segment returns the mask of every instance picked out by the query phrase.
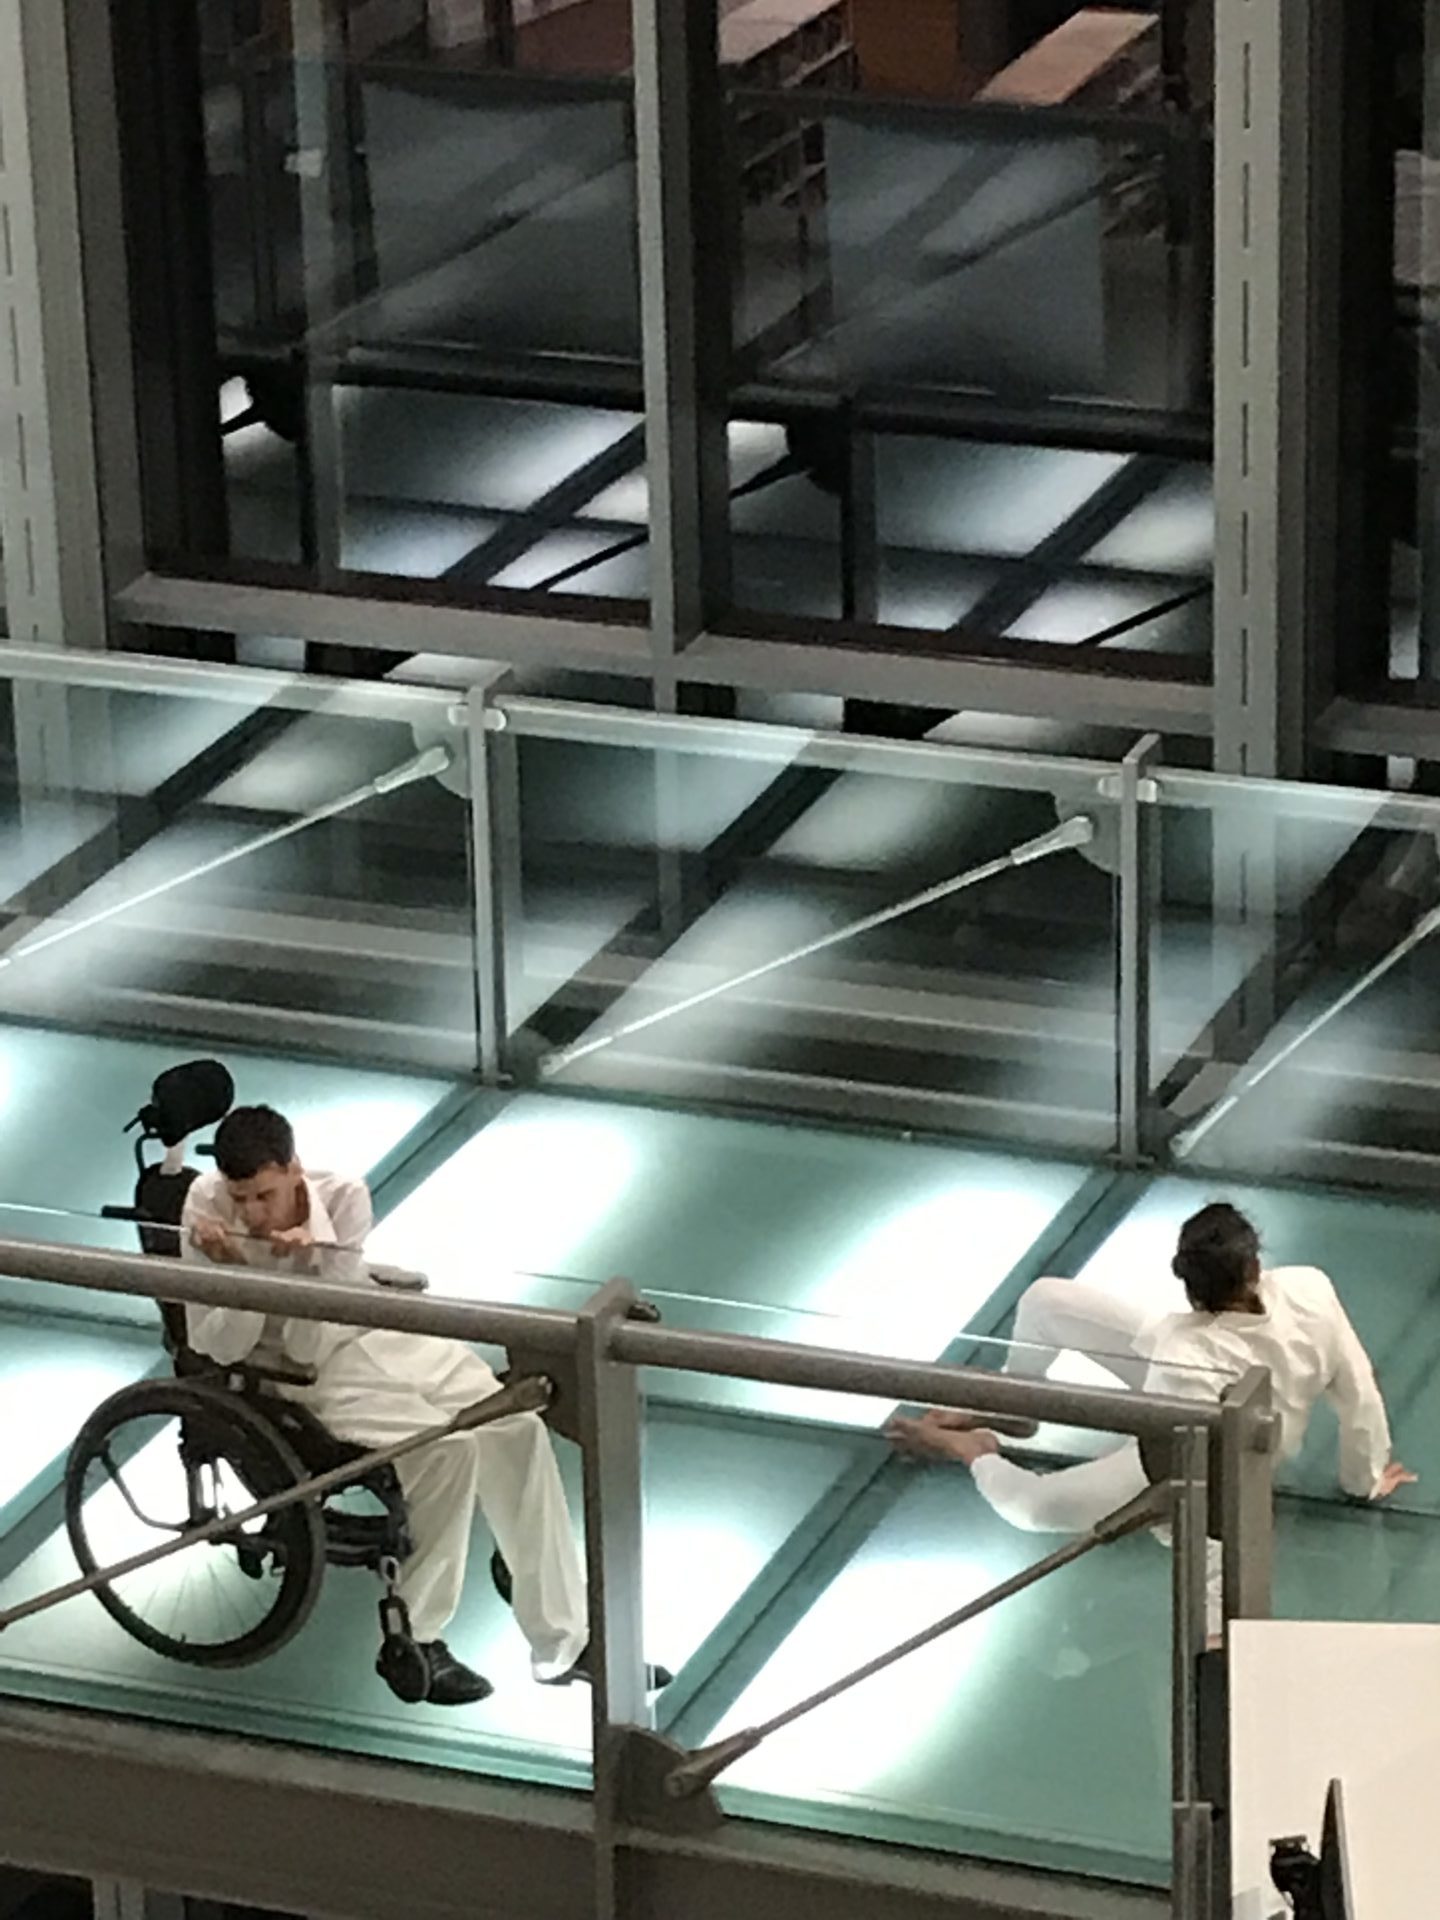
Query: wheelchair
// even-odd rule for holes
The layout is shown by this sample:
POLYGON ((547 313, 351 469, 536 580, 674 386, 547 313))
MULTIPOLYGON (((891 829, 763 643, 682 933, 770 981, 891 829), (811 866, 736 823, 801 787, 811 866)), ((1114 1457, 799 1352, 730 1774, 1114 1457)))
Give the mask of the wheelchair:
MULTIPOLYGON (((314 1372, 249 1364, 221 1365, 188 1346, 184 1306, 162 1302, 160 1312, 171 1377, 153 1377, 115 1392, 91 1413, 70 1449, 64 1479, 65 1523, 76 1561, 88 1577, 181 1533, 213 1524, 306 1480, 362 1460, 367 1450, 336 1439, 305 1406, 281 1390, 308 1385, 314 1372)), ((272 1655, 297 1634, 316 1606, 327 1566, 366 1568, 382 1577, 382 1661, 387 1678, 405 1698, 423 1699, 429 1679, 424 1652, 414 1642, 395 1580, 412 1547, 399 1475, 389 1463, 357 1473, 321 1498, 303 1498, 144 1569, 102 1581, 93 1592, 123 1631, 154 1653, 198 1668, 238 1668, 272 1655)), ((175 1257, 185 1198, 199 1171, 183 1162, 188 1135, 223 1118, 233 1101, 231 1076, 216 1062, 192 1062, 161 1075, 129 1129, 138 1128, 134 1203, 104 1209, 106 1217, 134 1222, 144 1252, 175 1257)), ((496 1553, 491 1574, 502 1597, 508 1599, 509 1573, 496 1553)))

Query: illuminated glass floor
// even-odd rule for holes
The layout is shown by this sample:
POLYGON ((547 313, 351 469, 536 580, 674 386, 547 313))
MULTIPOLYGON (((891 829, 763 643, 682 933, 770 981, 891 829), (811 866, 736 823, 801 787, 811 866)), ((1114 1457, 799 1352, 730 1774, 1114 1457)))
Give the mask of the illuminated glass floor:
MULTIPOLYGON (((436 1292, 571 1302, 614 1272, 661 1300, 668 1321, 934 1355, 979 1332, 999 1332, 1028 1273, 1078 1272, 1163 1310, 1174 1300, 1167 1262, 1176 1224, 1213 1189, 1192 1181, 1130 1181, 1057 1161, 546 1095, 480 1104, 406 1171, 396 1148, 445 1110, 445 1084, 256 1061, 266 1091, 298 1108, 309 1098, 317 1152, 334 1114, 328 1157, 380 1168, 378 1254, 428 1269, 436 1292)), ((1167 1845, 1168 1559, 1143 1538, 1105 1552, 807 1720, 735 1769, 726 1790, 734 1805, 767 1817, 1145 1882, 1164 1878, 1167 1845)), ((659 1704, 660 1724, 691 1745, 797 1698, 1046 1550, 998 1524, 960 1472, 896 1467, 874 1435, 881 1405, 652 1377, 646 1467, 647 1648, 679 1675, 659 1704)), ((457 1715, 399 1707, 373 1675, 376 1587, 366 1574, 330 1571, 317 1615, 292 1645, 259 1667, 211 1675, 166 1665, 132 1643, 88 1600, 25 1623, 0 1639, 0 1688, 35 1696, 520 1777, 578 1783, 585 1777, 586 1697, 534 1687, 520 1638, 483 1576, 484 1536, 454 1644, 497 1682, 493 1700, 457 1715)), ((1422 1208, 1295 1189, 1228 1190, 1259 1219, 1273 1261, 1309 1260, 1331 1271, 1380 1367, 1402 1454, 1425 1475, 1397 1512, 1362 1511, 1332 1498, 1330 1435, 1317 1431, 1280 1515, 1279 1602, 1286 1613, 1334 1618, 1440 1619, 1440 1408, 1424 1389, 1440 1355, 1440 1245, 1422 1208)), ((14 1288, 0 1316, 0 1598, 35 1592, 72 1572, 54 1492, 62 1447, 96 1399, 160 1360, 136 1329, 13 1311, 14 1288)), ((40 1204, 109 1198, 128 1163, 115 1123, 135 1106, 155 1066, 146 1049, 97 1065, 56 1045, 48 1103, 25 1102, 54 1131, 24 1137, 14 1104, 5 1112, 40 1204), (58 1177, 65 1139, 80 1143, 79 1188, 58 1177), (101 1115, 86 1131, 76 1101, 101 1115)), ((562 1462, 578 1512, 577 1456, 562 1446, 562 1462)))

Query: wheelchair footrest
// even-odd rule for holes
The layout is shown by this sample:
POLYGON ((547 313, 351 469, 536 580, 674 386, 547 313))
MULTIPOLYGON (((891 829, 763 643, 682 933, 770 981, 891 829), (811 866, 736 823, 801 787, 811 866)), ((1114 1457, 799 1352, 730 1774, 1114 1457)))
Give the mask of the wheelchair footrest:
POLYGON ((376 1665, 377 1671, 397 1697, 408 1704, 418 1704, 427 1698, 431 1677, 429 1659, 424 1648, 414 1639, 406 1605, 395 1593, 387 1593, 380 1603, 379 1610, 383 1639, 376 1665))

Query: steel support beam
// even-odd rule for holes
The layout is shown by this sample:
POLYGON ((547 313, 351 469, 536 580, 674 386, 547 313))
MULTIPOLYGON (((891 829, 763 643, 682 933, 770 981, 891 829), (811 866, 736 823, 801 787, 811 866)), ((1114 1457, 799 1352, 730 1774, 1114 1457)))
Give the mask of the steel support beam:
POLYGON ((1160 828, 1154 783, 1145 774, 1163 746, 1159 735, 1145 735, 1125 757, 1120 776, 1120 869, 1118 894, 1119 946, 1117 1010, 1118 1144, 1122 1164, 1135 1169, 1147 1161, 1153 1152, 1155 1108, 1151 1045, 1154 918, 1159 899, 1160 828))
POLYGON ((673 708, 677 696, 676 660, 724 600, 728 528, 728 464, 726 406, 729 348, 728 250, 713 237, 726 199, 722 170, 725 141, 719 74, 717 0, 632 0, 638 225, 650 510, 651 614, 657 705, 673 708))
POLYGON ((1173 1859, 1171 1912, 1174 1920, 1219 1920, 1211 1904, 1213 1809, 1204 1798, 1201 1761, 1200 1673, 1206 1642, 1206 1538, 1208 1445, 1205 1433, 1181 1429, 1174 1436, 1172 1482, 1173 1521, 1172 1756, 1173 1859))
POLYGON ((1338 480, 1335 341, 1341 269, 1335 229, 1338 219, 1343 0, 1316 0, 1298 8, 1262 0, 1216 0, 1216 72, 1215 767, 1221 771, 1299 778, 1307 769, 1308 721, 1333 682, 1338 480))
POLYGON ((8 623, 11 637, 46 645, 102 646, 106 635, 106 611, 90 400, 91 370, 86 335, 66 8, 56 0, 0 0, 0 544, 4 552, 8 623))

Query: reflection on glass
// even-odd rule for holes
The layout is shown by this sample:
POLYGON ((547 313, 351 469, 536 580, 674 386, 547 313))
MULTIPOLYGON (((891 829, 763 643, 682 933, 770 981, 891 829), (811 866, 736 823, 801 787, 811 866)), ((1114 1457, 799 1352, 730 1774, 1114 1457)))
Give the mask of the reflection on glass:
POLYGON ((784 1105, 825 1103, 824 1085, 866 1088, 870 1113, 898 1113, 911 1096, 935 1117, 985 1114, 984 1129, 1075 1144, 1108 1138, 1112 1097, 1112 898, 1107 809, 1086 777, 1070 790, 1003 793, 999 783, 936 784, 808 763, 805 734, 767 736, 763 759, 519 739, 519 870, 513 879, 524 914, 508 988, 516 1061, 552 1093, 587 1084, 698 1094, 768 1086, 784 1105), (1030 1014, 1007 1023, 1001 1040, 980 1013, 1021 979, 1033 997, 1030 1014), (794 764, 776 763, 768 746, 788 740, 794 764), (1055 1073, 1066 1074, 1063 1116, 1056 1120, 1055 1073), (1076 814, 1091 824, 1054 835, 1076 814), (676 899, 668 893, 671 872, 684 883, 676 899))
POLYGON ((1226 791, 1189 776, 1176 780, 1164 820, 1154 1067, 1173 1133, 1172 1152, 1188 1164, 1267 1173, 1329 1173, 1362 1182, 1410 1162, 1418 1168, 1433 1150, 1432 1009, 1440 964, 1440 871, 1436 853, 1440 811, 1424 802, 1388 803, 1385 795, 1292 797, 1277 787, 1226 791))
MULTIPOLYGON (((1169 1565, 1157 1544, 1144 1536, 1089 1556, 969 1625, 960 1627, 773 1735, 721 1778, 721 1799, 737 1813, 990 1857, 1158 1879, 1166 1857, 1169 1565), (1043 1818, 1036 1818, 1035 1780, 1044 1781, 1043 1818)), ((759 1724, 977 1598, 1060 1543, 1019 1533, 988 1506, 962 1466, 914 1463, 894 1454, 874 1429, 885 1409, 860 1398, 840 1414, 734 1406, 660 1416, 652 1397, 647 1461, 647 1624, 678 1657, 678 1681, 657 1703, 660 1728, 688 1749, 759 1724), (705 1576, 679 1585, 669 1560, 678 1509, 695 1518, 685 1542, 705 1576)), ((1085 1434, 1093 1451, 1116 1437, 1085 1434)))
POLYGON ((369 1028, 382 1058, 449 1068, 473 1060, 466 752, 463 737, 446 723, 444 700, 413 702, 371 719, 288 704, 277 682, 261 679, 201 699, 20 680, 6 683, 1 712, 16 746, 0 779, 0 884, 10 913, 0 971, 0 1013, 72 1026, 173 1028, 187 1023, 213 1036, 340 1048, 369 1028), (400 1019, 430 1033, 417 1054, 410 1037, 397 1049, 381 1036, 400 1019))
MULTIPOLYGON (((206 521, 193 510, 178 535, 193 558, 299 568, 330 585, 355 572, 437 582, 462 599, 491 587, 542 586, 555 561, 501 578, 547 539, 574 530, 589 498, 638 465, 638 454, 587 475, 608 442, 593 433, 594 407, 638 405, 640 358, 627 9, 585 0, 555 7, 544 0, 409 0, 363 8, 299 1, 198 3, 194 68, 142 77, 148 131, 166 86, 165 114, 204 114, 204 195, 186 210, 214 292, 202 340, 186 342, 185 380, 213 364, 218 390, 213 442, 192 447, 184 484, 213 507, 206 521), (536 517, 489 480, 512 463, 543 476, 536 517)), ((596 590, 644 594, 632 574, 596 590)))

